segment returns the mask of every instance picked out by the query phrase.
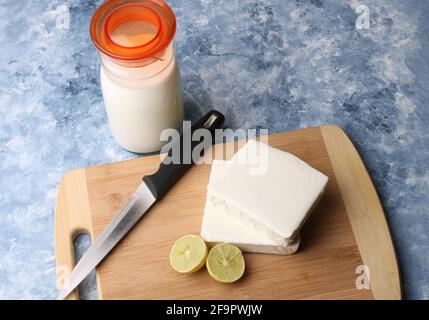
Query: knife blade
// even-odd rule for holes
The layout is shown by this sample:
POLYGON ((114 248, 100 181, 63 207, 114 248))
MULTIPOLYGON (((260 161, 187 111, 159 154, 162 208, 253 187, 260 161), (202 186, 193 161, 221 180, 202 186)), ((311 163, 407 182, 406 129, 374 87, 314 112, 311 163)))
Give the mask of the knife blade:
MULTIPOLYGON (((172 163, 166 164, 162 161, 157 171, 154 174, 143 177, 143 181, 138 187, 131 197, 109 224, 101 233, 83 256, 78 262, 75 267, 66 279, 57 299, 62 300, 66 298, 85 278, 109 253, 143 216, 149 210, 153 204, 161 199, 180 178, 198 159, 193 159, 189 162, 182 161, 185 157, 184 141, 183 136, 186 134, 192 134, 195 130, 204 128, 210 131, 212 139, 211 143, 214 143, 214 131, 222 126, 224 121, 223 114, 213 109, 200 119, 190 128, 190 132, 183 132, 180 138, 176 143, 180 143, 180 161, 177 163, 172 163)), ((191 152, 202 141, 191 141, 191 152)), ((174 148, 171 147, 168 154, 170 155, 174 148)))

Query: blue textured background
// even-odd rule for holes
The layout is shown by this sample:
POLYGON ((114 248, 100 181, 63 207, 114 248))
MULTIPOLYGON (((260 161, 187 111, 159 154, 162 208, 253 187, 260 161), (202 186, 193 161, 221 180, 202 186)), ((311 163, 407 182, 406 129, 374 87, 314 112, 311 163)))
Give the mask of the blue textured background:
MULTIPOLYGON (((225 113, 231 128, 265 127, 274 132, 335 122, 343 127, 355 143, 370 170, 385 207, 397 246, 403 275, 406 298, 429 298, 429 213, 428 209, 429 179, 429 62, 429 1, 400 0, 356 1, 334 0, 259 1, 255 0, 177 0, 171 2, 178 18, 177 57, 181 66, 187 118, 195 119, 210 108, 217 108, 225 113), (372 24, 369 30, 356 30, 355 25, 356 15, 354 8, 361 3, 369 6, 372 24)), ((98 56, 89 39, 88 26, 91 15, 100 1, 78 0, 59 1, 23 0, 0 0, 0 298, 54 298, 56 294, 53 236, 53 208, 58 184, 62 175, 73 168, 135 157, 115 144, 109 130, 99 87, 98 74, 98 56)))

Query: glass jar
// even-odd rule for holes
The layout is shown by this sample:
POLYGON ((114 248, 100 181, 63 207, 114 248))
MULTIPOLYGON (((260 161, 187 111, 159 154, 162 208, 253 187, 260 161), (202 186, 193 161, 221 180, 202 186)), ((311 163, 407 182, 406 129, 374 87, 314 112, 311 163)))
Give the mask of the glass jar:
POLYGON ((101 59, 100 80, 104 101, 112 133, 116 141, 124 148, 132 152, 141 153, 159 151, 165 142, 160 140, 161 131, 168 128, 179 128, 183 117, 183 108, 181 94, 181 86, 179 69, 174 56, 173 40, 176 29, 176 21, 172 9, 162 0, 107 0, 97 9, 92 18, 90 29, 91 36, 95 45, 99 51, 101 59))

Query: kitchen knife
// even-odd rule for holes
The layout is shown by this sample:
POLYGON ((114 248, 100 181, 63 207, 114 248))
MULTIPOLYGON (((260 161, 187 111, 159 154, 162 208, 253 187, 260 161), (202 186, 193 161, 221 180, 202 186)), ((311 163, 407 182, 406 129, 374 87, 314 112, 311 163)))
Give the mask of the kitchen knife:
MULTIPOLYGON (((59 294, 58 299, 65 299, 81 282, 106 256, 137 222, 150 208, 157 201, 159 201, 180 178, 198 159, 185 155, 186 149, 184 135, 190 138, 195 130, 204 128, 210 131, 212 139, 211 143, 214 143, 215 129, 219 128, 223 125, 224 117, 220 112, 213 110, 209 112, 188 129, 184 129, 179 141, 175 142, 179 148, 170 147, 168 155, 172 155, 173 150, 180 149, 180 157, 178 163, 173 162, 168 164, 161 162, 158 171, 151 175, 143 177, 143 181, 129 200, 97 238, 80 260, 70 274, 65 280, 64 285, 59 294), (191 161, 182 161, 187 157, 191 161)), ((189 139, 191 155, 194 148, 202 141, 193 141, 189 139)))

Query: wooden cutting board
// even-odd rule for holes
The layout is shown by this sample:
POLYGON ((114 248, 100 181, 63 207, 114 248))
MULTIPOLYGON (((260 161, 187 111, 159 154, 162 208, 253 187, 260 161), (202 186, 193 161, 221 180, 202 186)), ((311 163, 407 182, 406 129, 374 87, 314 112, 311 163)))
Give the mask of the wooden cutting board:
MULTIPOLYGON (((335 125, 281 133, 270 136, 268 141, 270 145, 294 154, 330 177, 325 195, 302 229, 302 242, 298 252, 290 256, 281 256, 262 254, 245 254, 246 270, 244 278, 233 284, 220 284, 211 279, 205 268, 194 274, 186 275, 176 273, 169 265, 169 251, 175 240, 185 234, 199 234, 211 165, 196 165, 183 177, 162 201, 154 206, 149 212, 111 253, 97 269, 97 283, 100 297, 104 299, 374 299, 401 299, 401 288, 398 267, 387 223, 375 189, 360 157, 345 133, 335 125), (370 290, 365 288, 364 270, 362 265, 368 266, 370 290)), ((152 173, 157 169, 160 161, 157 155, 119 162, 78 169, 65 174, 60 184, 55 213, 55 237, 57 266, 61 277, 74 266, 73 238, 79 233, 86 232, 94 239, 102 231, 140 183, 143 175, 152 173)), ((69 298, 78 298, 78 293, 74 292, 69 298)))

